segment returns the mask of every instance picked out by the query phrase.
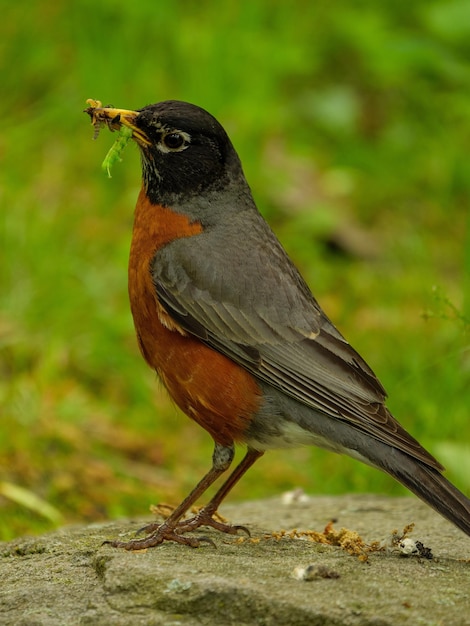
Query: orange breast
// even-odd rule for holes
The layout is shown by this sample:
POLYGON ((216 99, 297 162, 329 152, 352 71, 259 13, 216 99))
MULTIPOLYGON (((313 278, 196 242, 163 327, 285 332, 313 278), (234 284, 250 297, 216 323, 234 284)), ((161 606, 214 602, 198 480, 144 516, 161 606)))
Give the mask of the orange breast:
POLYGON ((258 408, 261 400, 261 391, 251 375, 228 358, 206 346, 179 327, 159 304, 151 278, 150 265, 157 250, 176 238, 187 237, 203 232, 200 223, 191 223, 188 218, 167 208, 151 204, 142 189, 137 202, 129 264, 129 294, 132 314, 141 351, 146 360, 158 373, 173 399, 182 410, 209 432, 217 443, 228 445, 235 441, 241 441, 252 416, 258 408))

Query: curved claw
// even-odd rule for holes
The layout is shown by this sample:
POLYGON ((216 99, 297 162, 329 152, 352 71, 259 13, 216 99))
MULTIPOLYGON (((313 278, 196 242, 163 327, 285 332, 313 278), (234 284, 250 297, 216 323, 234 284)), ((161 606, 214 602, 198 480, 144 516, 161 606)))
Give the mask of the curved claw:
POLYGON ((248 528, 242 525, 237 525, 232 527, 233 528, 237 531, 235 532, 241 531, 245 533, 246 533, 247 537, 250 538, 251 538, 251 533, 248 528))

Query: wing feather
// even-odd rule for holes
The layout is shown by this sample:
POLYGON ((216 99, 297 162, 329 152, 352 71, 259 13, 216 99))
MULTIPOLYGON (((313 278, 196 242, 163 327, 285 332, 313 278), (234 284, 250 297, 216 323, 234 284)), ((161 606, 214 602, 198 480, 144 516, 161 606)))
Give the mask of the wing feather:
MULTIPOLYGON (((384 405, 386 392, 371 369, 335 328, 323 312, 298 272, 267 225, 261 227, 258 221, 252 231, 252 242, 248 233, 242 248, 217 247, 218 237, 211 238, 211 230, 188 240, 182 239, 174 241, 156 254, 152 268, 153 281, 160 304, 185 330, 250 371, 260 380, 279 389, 304 404, 331 417, 345 421, 371 436, 401 449, 428 462, 432 459, 392 416, 384 405), (260 249, 257 228, 265 228, 262 239, 269 244, 260 249), (214 271, 215 267, 225 267, 224 280, 214 271)), ((225 241, 240 240, 227 233, 225 241)))

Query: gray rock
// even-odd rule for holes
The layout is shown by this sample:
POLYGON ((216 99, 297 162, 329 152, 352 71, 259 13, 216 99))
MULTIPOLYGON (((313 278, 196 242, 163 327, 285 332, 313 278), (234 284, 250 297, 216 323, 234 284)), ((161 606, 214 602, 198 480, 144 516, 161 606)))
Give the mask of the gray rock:
POLYGON ((170 543, 146 551, 128 552, 101 545, 104 540, 120 537, 131 538, 145 520, 122 521, 61 529, 46 535, 0 543, 0 624, 20 626, 128 626, 194 626, 198 625, 347 626, 431 625, 450 626, 470 626, 470 539, 414 498, 383 498, 374 496, 315 497, 285 504, 279 499, 228 505, 222 511, 233 523, 249 525, 253 540, 242 540, 204 529, 202 533, 215 541, 217 549, 207 544, 197 549, 170 543), (398 550, 371 552, 365 562, 340 547, 285 537, 277 541, 270 533, 282 529, 310 529, 320 531, 334 517, 336 530, 343 527, 357 531, 367 543, 389 539, 393 530, 401 531, 406 524, 416 523, 411 537, 432 550, 434 558, 401 555, 398 550), (292 575, 295 568, 309 568, 310 580, 299 580, 292 575))

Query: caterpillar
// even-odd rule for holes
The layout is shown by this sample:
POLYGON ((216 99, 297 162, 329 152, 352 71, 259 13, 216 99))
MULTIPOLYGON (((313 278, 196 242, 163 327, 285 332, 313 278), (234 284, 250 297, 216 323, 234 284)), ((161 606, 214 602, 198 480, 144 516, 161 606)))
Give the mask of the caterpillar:
POLYGON ((128 142, 131 138, 133 133, 132 129, 126 126, 122 125, 118 132, 118 136, 106 156, 102 164, 102 169, 106 171, 110 179, 111 177, 111 169, 116 162, 121 160, 121 154, 128 142))
POLYGON ((112 108, 111 104, 103 108, 101 101, 92 99, 87 99, 86 103, 90 106, 84 111, 90 115, 94 129, 93 139, 97 139, 101 129, 106 124, 111 131, 116 130, 116 126, 119 126, 118 131, 118 135, 114 143, 108 152, 102 164, 102 169, 106 171, 109 177, 111 177, 111 169, 116 162, 121 160, 120 156, 123 150, 132 136, 132 129, 124 125, 120 124, 120 114, 111 119, 107 116, 106 109, 112 108))

